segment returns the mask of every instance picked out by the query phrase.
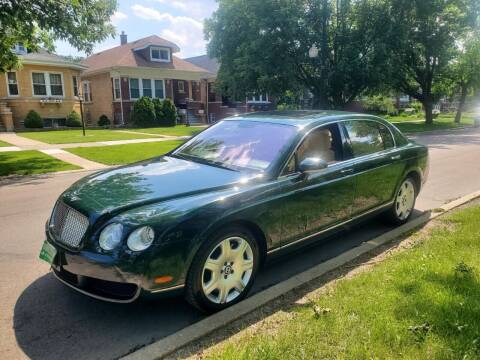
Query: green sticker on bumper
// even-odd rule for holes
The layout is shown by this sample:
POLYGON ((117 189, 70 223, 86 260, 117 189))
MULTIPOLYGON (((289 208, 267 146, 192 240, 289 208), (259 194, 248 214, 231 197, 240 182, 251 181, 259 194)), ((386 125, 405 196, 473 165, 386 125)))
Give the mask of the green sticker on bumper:
POLYGON ((40 253, 39 258, 45 261, 50 264, 52 264, 55 258, 57 252, 56 248, 47 241, 45 240, 41 249, 40 253))

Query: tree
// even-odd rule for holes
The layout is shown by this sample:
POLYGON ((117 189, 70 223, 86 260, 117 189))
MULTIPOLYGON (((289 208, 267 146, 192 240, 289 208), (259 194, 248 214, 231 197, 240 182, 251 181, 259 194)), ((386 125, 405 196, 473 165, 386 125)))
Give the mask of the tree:
POLYGON ((455 119, 455 123, 460 123, 466 100, 469 93, 480 88, 480 39, 478 33, 470 33, 466 38, 459 50, 459 53, 457 57, 451 65, 451 78, 456 89, 460 92, 459 97, 459 103, 455 119))
POLYGON ((386 50, 384 37, 386 34, 385 27, 388 23, 383 2, 375 0, 219 0, 219 8, 206 23, 205 32, 210 56, 218 59, 221 65, 217 79, 217 85, 221 91, 235 97, 240 97, 260 91, 280 96, 290 89, 308 89, 314 96, 314 106, 326 108, 343 108, 368 88, 376 88, 383 80, 386 50), (309 50, 314 44, 318 49, 318 57, 309 57, 309 50))
POLYGON ((51 51, 54 49, 53 42, 60 39, 65 40, 80 51, 84 51, 88 54, 92 52, 95 43, 114 35, 114 28, 109 21, 117 6, 116 0, 78 0, 74 1, 54 0, 14 0, 0 2, 0 68, 1 72, 17 67, 19 59, 11 48, 21 42, 28 50, 35 51, 41 46, 51 51))
POLYGON ((389 19, 391 19, 390 31, 391 57, 391 77, 393 87, 420 101, 425 109, 426 123, 433 123, 433 106, 440 94, 438 90, 450 63, 455 55, 456 41, 462 37, 475 23, 478 5, 476 0, 390 0, 390 12, 389 19))

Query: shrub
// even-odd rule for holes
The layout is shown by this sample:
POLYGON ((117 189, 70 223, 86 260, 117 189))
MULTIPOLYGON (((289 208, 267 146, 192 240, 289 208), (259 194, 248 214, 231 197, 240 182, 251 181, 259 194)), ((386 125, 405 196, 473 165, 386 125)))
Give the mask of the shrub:
POLYGON ((175 126, 177 122, 177 110, 173 102, 169 99, 165 99, 162 104, 162 111, 163 117, 159 120, 158 121, 160 126, 175 126))
POLYGON ((30 110, 27 115, 24 121, 24 124, 25 128, 43 128, 43 121, 41 117, 36 111, 32 110, 30 110))
POLYGON ((415 109, 415 112, 418 113, 423 111, 423 106, 420 102, 416 101, 412 101, 414 102, 411 102, 409 106, 414 109, 415 109))
POLYGON ((81 127, 82 125, 80 117, 78 113, 74 111, 72 111, 67 115, 66 120, 66 122, 65 123, 67 127, 81 127))
POLYGON ((133 110, 131 116, 133 123, 137 126, 143 127, 154 126, 155 124, 155 110, 154 105, 150 97, 142 97, 134 103, 133 110))
POLYGON ((109 118, 104 114, 102 115, 101 115, 98 121, 98 126, 106 127, 110 126, 111 122, 109 118))
POLYGON ((279 111, 293 110, 297 110, 301 109, 301 106, 297 104, 293 104, 281 103, 283 104, 278 104, 276 109, 279 111))
POLYGON ((155 119, 158 125, 161 125, 162 123, 162 119, 164 118, 163 109, 163 104, 162 100, 158 98, 155 98, 151 101, 153 101, 155 115, 155 119))
POLYGON ((362 100, 362 105, 365 110, 370 113, 387 115, 388 114, 396 114, 396 109, 393 102, 391 98, 383 96, 372 96, 362 100))

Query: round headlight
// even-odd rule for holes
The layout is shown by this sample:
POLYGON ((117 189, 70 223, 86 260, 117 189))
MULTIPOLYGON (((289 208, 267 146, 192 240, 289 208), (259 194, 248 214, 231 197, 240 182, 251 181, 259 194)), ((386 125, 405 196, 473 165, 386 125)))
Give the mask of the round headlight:
POLYGON ((139 228, 132 232, 128 238, 127 243, 128 247, 133 251, 141 251, 147 249, 152 243, 154 239, 154 231, 150 226, 145 226, 139 228))
POLYGON ((104 228, 100 235, 99 242, 100 247, 104 250, 109 251, 114 249, 120 243, 122 234, 123 228, 122 224, 118 223, 113 223, 104 228))

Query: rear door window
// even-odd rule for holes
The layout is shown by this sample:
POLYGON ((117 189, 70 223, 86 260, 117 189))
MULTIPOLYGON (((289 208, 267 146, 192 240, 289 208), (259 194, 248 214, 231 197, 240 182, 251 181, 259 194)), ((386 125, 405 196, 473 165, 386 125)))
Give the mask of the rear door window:
MULTIPOLYGON (((344 125, 351 143, 352 150, 355 157, 371 154, 385 150, 387 148, 378 123, 373 121, 353 120, 344 122, 344 125)), ((390 135, 390 141, 393 142, 393 141, 390 135)))

